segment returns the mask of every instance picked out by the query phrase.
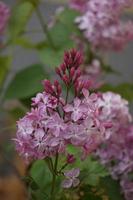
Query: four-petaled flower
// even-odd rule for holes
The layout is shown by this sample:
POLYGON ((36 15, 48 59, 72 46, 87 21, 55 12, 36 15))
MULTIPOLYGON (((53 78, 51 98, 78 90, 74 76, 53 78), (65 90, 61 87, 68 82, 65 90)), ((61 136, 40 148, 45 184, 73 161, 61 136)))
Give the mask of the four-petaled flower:
POLYGON ((62 183, 62 187, 65 188, 69 188, 73 186, 74 187, 78 186, 78 185, 80 182, 78 178, 77 179, 78 175, 79 177, 80 171, 77 167, 77 169, 71 169, 71 170, 64 173, 64 174, 66 178, 62 183))
POLYGON ((75 98, 74 101, 74 105, 71 105, 69 104, 64 107, 64 111, 67 113, 69 113, 70 111, 71 115, 71 119, 75 122, 82 118, 84 114, 87 110, 86 106, 83 104, 82 105, 82 101, 78 98, 75 98))

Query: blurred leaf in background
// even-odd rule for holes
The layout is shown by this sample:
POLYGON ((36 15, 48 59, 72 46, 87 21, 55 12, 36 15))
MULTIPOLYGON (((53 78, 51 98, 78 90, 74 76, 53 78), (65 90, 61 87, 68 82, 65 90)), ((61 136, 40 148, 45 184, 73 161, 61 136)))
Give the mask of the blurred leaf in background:
POLYGON ((5 99, 22 99, 35 95, 37 92, 42 91, 43 87, 42 88, 41 81, 45 78, 47 78, 47 76, 45 72, 44 71, 43 66, 39 64, 34 64, 36 65, 32 65, 24 69, 17 73, 9 85, 9 87, 8 87, 5 95, 5 99))

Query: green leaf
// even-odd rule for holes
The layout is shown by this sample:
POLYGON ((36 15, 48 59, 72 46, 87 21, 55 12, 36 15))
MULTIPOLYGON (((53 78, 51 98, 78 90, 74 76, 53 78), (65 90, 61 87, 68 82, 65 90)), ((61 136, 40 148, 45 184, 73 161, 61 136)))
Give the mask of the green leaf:
POLYGON ((66 26, 66 25, 60 22, 57 22, 49 31, 51 35, 51 37, 56 48, 70 48, 74 47, 74 41, 72 41, 71 36, 72 31, 71 33, 70 31, 66 26))
POLYGON ((83 182, 92 186, 95 186, 99 184, 100 178, 108 176, 108 173, 105 167, 100 164, 101 163, 95 160, 92 159, 94 158, 89 157, 89 158, 85 160, 85 161, 80 164, 80 168, 82 168, 84 170, 82 175, 83 179, 83 182))
POLYGON ((75 47, 75 43, 73 39, 72 40, 72 36, 79 33, 78 29, 74 22, 75 17, 77 16, 77 12, 74 11, 69 9, 63 9, 65 10, 56 16, 55 17, 55 24, 49 29, 49 33, 52 39, 55 49, 50 49, 52 48, 48 45, 48 41, 45 42, 43 47, 43 44, 38 50, 40 57, 40 58, 43 63, 49 67, 54 67, 60 64, 64 51, 68 50, 75 47), (46 44, 47 42, 47 46, 46 44))
POLYGON ((120 186, 118 182, 114 180, 110 177, 109 176, 104 178, 103 178, 100 183, 100 187, 104 189, 105 192, 109 198, 109 200, 124 200, 123 196, 121 195, 120 186))
MULTIPOLYGON (((82 200, 104 200, 102 194, 97 192, 97 191, 94 187, 94 189, 91 187, 87 185, 84 185, 81 191, 83 191, 83 195, 84 194, 82 198, 82 200)), ((114 200, 116 200, 115 198, 114 200)))
POLYGON ((38 160, 40 161, 37 161, 34 163, 30 172, 30 174, 34 181, 37 183, 41 190, 45 191, 43 192, 49 194, 49 191, 51 187, 51 183, 52 179, 51 174, 46 164, 43 160, 38 160))
POLYGON ((65 25, 68 30, 71 31, 72 34, 72 30, 75 30, 73 31, 78 32, 79 30, 76 25, 74 21, 75 21, 75 18, 79 15, 80 15, 77 11, 67 8, 66 8, 59 14, 57 14, 56 19, 56 20, 61 22, 61 23, 65 25))
POLYGON ((42 86, 41 81, 42 79, 47 78, 47 76, 44 72, 43 67, 39 64, 35 64, 37 65, 31 65, 31 66, 24 69, 17 73, 14 78, 11 82, 6 92, 5 97, 7 99, 14 99, 18 98, 19 99, 23 99, 34 95, 38 92, 42 90, 42 86))
POLYGON ((64 51, 60 50, 56 50, 56 51, 50 48, 43 48, 45 49, 41 49, 40 52, 39 51, 41 61, 47 66, 50 67, 55 67, 59 65, 62 60, 63 55, 64 51))
POLYGON ((129 101, 133 101, 133 84, 127 83, 123 83, 115 86, 113 86, 109 84, 105 84, 100 90, 103 92, 110 91, 120 94, 121 96, 129 101))
POLYGON ((9 66, 11 62, 11 58, 7 56, 1 56, 0 59, 0 85, 2 83, 4 79, 9 68, 9 66))
POLYGON ((28 20, 30 17, 34 9, 34 5, 33 7, 32 3, 28 2, 21 2, 23 3, 19 3, 13 8, 12 13, 9 24, 9 26, 10 40, 13 41, 14 41, 14 38, 15 40, 17 36, 23 32, 28 21, 28 20))
POLYGON ((55 46, 59 48, 59 47, 63 47, 70 48, 74 47, 74 41, 72 39, 72 35, 74 34, 78 34, 79 32, 79 31, 74 21, 77 15, 77 12, 73 10, 67 9, 66 7, 59 15, 58 13, 56 17, 55 15, 55 19, 56 21, 54 25, 49 31, 49 32, 51 36, 55 46))

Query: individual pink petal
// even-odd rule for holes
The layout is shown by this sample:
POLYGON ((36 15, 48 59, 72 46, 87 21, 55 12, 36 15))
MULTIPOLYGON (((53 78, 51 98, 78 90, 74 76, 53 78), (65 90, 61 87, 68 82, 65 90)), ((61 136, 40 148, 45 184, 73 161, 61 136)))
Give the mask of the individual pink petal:
POLYGON ((73 186, 76 187, 78 186, 80 182, 78 178, 75 178, 73 181, 73 186))
POLYGON ((69 104, 68 104, 64 107, 64 111, 67 112, 72 112, 73 110, 73 106, 69 104))
POLYGON ((65 179, 62 183, 62 187, 65 188, 70 188, 71 187, 73 183, 72 179, 65 179))

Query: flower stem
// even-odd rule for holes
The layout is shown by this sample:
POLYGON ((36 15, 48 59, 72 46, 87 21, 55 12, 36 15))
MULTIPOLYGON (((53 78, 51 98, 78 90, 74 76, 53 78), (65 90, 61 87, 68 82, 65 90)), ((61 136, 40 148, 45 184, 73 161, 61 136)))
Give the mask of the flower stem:
POLYGON ((58 158, 58 152, 56 155, 54 167, 54 172, 56 173, 53 173, 52 187, 51 190, 51 200, 54 200, 54 195, 55 185, 57 172, 58 158))
POLYGON ((67 87, 66 96, 65 103, 67 104, 68 99, 69 95, 69 87, 67 87))
POLYGON ((55 46, 52 39, 47 27, 47 25, 44 20, 40 10, 39 7, 36 7, 36 13, 37 15, 43 30, 43 31, 47 38, 49 42, 49 45, 53 48, 51 49, 55 49, 55 46))

